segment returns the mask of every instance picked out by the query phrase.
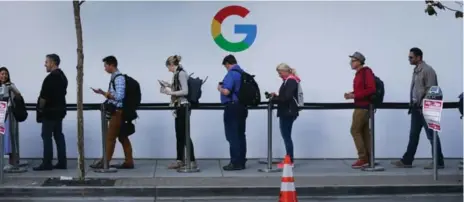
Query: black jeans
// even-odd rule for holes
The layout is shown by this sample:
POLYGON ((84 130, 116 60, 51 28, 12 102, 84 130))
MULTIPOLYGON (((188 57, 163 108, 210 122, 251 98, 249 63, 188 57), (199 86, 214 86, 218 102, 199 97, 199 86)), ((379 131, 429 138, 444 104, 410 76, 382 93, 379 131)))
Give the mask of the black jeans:
POLYGON ((279 117, 279 124, 280 130, 284 143, 286 151, 286 154, 290 156, 292 163, 294 159, 294 153, 293 142, 291 137, 292 129, 293 124, 297 117, 295 116, 281 116, 283 117, 279 117))
POLYGON ((226 140, 229 142, 230 148, 230 159, 231 157, 230 163, 234 165, 240 166, 245 165, 246 161, 247 161, 246 156, 247 148, 246 137, 245 132, 246 134, 246 120, 248 113, 248 111, 246 107, 240 104, 236 103, 230 103, 226 105, 224 111, 224 123, 226 140))
POLYGON ((43 119, 42 124, 41 134, 43 142, 43 165, 52 165, 53 155, 53 147, 52 136, 55 141, 57 152, 58 163, 66 165, 67 160, 66 155, 66 145, 64 135, 62 132, 62 120, 55 120, 43 119))
MULTIPOLYGON (((414 160, 414 158, 417 148, 419 141, 422 128, 424 128, 428 139, 433 146, 433 130, 429 129, 424 118, 422 114, 421 109, 416 108, 411 110, 411 122, 409 138, 409 142, 407 148, 407 150, 403 156, 402 160, 403 164, 411 165, 414 160)), ((439 136, 437 136, 437 141, 438 165, 444 165, 443 156, 439 136)))
MULTIPOLYGON (((176 136, 177 156, 177 160, 182 161, 184 161, 186 141, 186 128, 190 127, 190 123, 187 127, 186 122, 187 115, 188 116, 190 116, 190 109, 187 113, 185 105, 181 105, 176 109, 175 128, 176 136)), ((189 138, 190 150, 190 161, 195 161, 194 149, 193 144, 191 138, 189 138)))

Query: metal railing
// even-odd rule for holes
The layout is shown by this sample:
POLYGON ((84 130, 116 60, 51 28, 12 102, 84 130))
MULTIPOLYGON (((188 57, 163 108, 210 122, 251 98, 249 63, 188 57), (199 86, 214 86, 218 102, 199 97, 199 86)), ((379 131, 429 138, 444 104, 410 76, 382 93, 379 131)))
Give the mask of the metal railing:
MULTIPOLYGON (((279 161, 272 159, 272 110, 276 109, 275 105, 269 102, 263 102, 255 107, 248 107, 249 110, 260 110, 267 109, 268 119, 268 146, 267 159, 259 161, 267 166, 263 169, 259 169, 260 172, 274 172, 279 170, 273 167, 273 164, 279 161)), ((101 103, 83 104, 83 111, 89 111, 98 110, 101 112, 102 120, 102 138, 103 162, 103 169, 97 169, 96 172, 101 172, 106 173, 113 172, 117 172, 117 170, 109 167, 106 157, 106 134, 108 127, 108 122, 104 108, 101 103)), ((13 119, 10 123, 12 142, 12 155, 16 157, 11 169, 4 171, 10 173, 27 172, 27 168, 25 166, 28 162, 19 162, 19 132, 17 122, 13 119)), ((355 107, 353 103, 306 103, 299 109, 306 110, 341 110, 354 109, 355 107)), ((187 107, 186 124, 186 145, 184 158, 185 158, 186 165, 177 171, 182 172, 198 172, 199 169, 191 167, 190 160, 190 151, 189 147, 190 135, 190 121, 189 110, 187 107)), ((147 110, 173 110, 177 108, 173 107, 170 107, 168 103, 142 103, 138 109, 142 111, 147 110)), ((218 103, 202 103, 198 105, 190 107, 191 110, 220 110, 224 109, 225 105, 218 103)), ((409 103, 387 102, 378 106, 377 109, 409 109, 409 103)), ((444 109, 451 109, 458 108, 459 104, 458 102, 448 102, 444 104, 444 109)), ((377 167, 376 163, 371 163, 370 167, 362 170, 369 171, 383 171, 383 167, 377 167)), ((371 117, 370 122, 371 135, 374 136, 374 120, 374 115, 373 110, 371 107, 370 112, 371 117)), ((27 103, 25 108, 29 111, 36 111, 36 104, 27 103)), ((77 111, 77 105, 75 104, 67 104, 67 111, 77 111)), ((0 138, 0 156, 3 156, 3 138, 0 138)), ((3 183, 3 169, 0 170, 0 183, 3 183)), ((375 162, 375 156, 371 155, 371 162, 375 162)), ((374 137, 372 137, 372 150, 374 149, 374 137)), ((0 158, 0 165, 3 165, 4 158, 0 158)), ((11 113, 9 117, 13 117, 11 113)), ((371 151, 373 155, 374 151, 371 151)))

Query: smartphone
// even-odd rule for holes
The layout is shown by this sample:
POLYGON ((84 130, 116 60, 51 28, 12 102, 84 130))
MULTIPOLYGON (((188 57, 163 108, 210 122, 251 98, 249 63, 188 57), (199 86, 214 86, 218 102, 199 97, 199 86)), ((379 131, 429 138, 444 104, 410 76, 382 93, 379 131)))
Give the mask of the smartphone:
POLYGON ((223 82, 219 82, 219 85, 223 85, 223 82))
POLYGON ((159 80, 158 79, 159 84, 163 87, 165 87, 165 84, 159 80))

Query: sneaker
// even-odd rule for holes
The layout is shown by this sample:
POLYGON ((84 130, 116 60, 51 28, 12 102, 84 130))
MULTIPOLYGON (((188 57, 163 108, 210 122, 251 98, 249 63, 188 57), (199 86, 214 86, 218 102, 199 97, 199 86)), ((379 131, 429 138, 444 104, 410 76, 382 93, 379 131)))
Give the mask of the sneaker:
POLYGON ((405 164, 401 161, 403 160, 399 160, 397 161, 392 161, 391 164, 398 168, 412 168, 412 164, 405 164))
POLYGON ((3 169, 5 171, 10 170, 14 167, 10 164, 6 165, 5 165, 3 169))
MULTIPOLYGON (((193 162, 190 162, 190 168, 193 169, 197 169, 198 167, 196 162, 195 161, 191 161, 193 162)), ((181 169, 182 169, 186 167, 186 165, 184 164, 180 167, 178 168, 181 169)))
MULTIPOLYGON (((427 165, 423 167, 425 168, 423 169, 430 170, 434 168, 433 163, 434 162, 432 162, 427 165)), ((444 169, 444 165, 442 164, 443 165, 438 164, 437 167, 437 169, 444 169)))
POLYGON ((184 167, 184 163, 181 161, 177 160, 177 161, 173 163, 168 166, 168 169, 178 169, 182 167, 183 165, 184 167))
POLYGON ((366 161, 362 160, 358 160, 350 166, 354 169, 360 169, 369 165, 370 164, 366 161))

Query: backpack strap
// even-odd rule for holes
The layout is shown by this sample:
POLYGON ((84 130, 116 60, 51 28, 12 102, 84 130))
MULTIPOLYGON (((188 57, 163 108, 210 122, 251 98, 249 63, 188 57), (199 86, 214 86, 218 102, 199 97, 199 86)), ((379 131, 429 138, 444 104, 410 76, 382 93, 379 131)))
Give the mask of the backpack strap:
POLYGON ((122 76, 126 76, 122 74, 118 74, 113 78, 111 80, 108 88, 108 92, 110 89, 110 87, 111 85, 116 92, 115 86, 115 82, 114 82, 117 77, 122 76))

